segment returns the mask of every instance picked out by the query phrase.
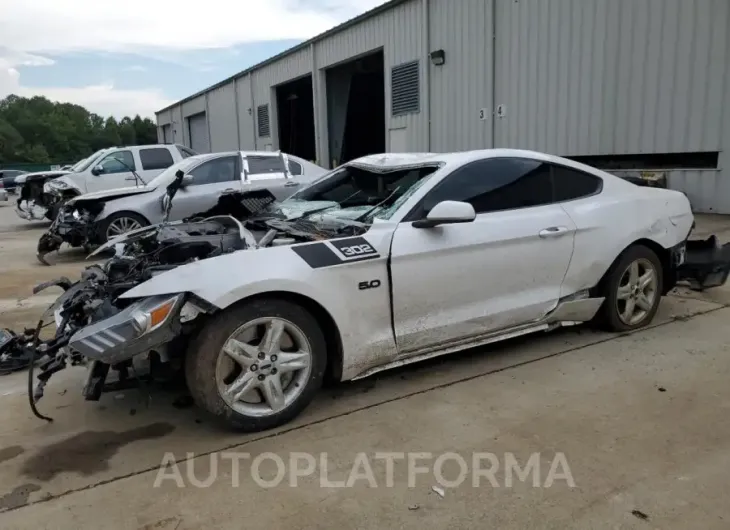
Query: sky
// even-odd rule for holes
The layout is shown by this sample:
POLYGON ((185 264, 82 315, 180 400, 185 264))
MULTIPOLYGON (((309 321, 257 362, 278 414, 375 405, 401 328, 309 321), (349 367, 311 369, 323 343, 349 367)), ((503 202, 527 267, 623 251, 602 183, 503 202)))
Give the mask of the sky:
POLYGON ((0 0, 0 99, 12 94, 28 97, 42 95, 52 100, 79 104, 103 116, 120 117, 137 114, 154 119, 154 112, 385 2, 379 0, 0 0))

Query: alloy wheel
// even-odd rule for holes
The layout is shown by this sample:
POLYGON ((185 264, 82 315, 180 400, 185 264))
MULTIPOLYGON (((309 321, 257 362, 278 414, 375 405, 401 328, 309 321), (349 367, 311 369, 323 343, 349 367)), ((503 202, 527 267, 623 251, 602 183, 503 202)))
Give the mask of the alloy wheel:
POLYGON ((285 409, 301 394, 310 375, 312 364, 312 348, 304 332, 289 320, 277 317, 264 317, 249 322, 240 327, 227 339, 219 353, 216 364, 216 383, 220 397, 235 411, 241 414, 258 417, 273 415, 285 409))
POLYGON ((142 225, 135 219, 128 217, 121 217, 112 221, 107 228, 106 234, 107 240, 108 240, 136 229, 141 228, 142 225))
POLYGON ((619 319, 626 325, 633 326, 642 322, 650 313, 658 295, 658 274, 653 263, 649 259, 641 258, 630 263, 622 275, 617 290, 616 303, 619 319))

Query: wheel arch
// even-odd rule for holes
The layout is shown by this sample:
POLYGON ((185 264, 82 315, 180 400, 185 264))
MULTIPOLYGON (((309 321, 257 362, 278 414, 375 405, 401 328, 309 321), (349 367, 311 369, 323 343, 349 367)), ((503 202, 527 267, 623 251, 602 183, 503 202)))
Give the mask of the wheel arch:
POLYGON ((662 295, 666 295, 676 284, 674 277, 671 259, 671 252, 660 244, 648 238, 641 238, 634 241, 621 250, 598 282, 591 290, 591 295, 596 296, 602 291, 606 281, 618 262, 627 250, 635 246, 643 246, 648 248, 654 252, 659 259, 662 266, 663 280, 663 284, 662 295))
POLYGON ((223 309, 223 310, 244 305, 252 301, 262 299, 275 299, 284 300, 298 305, 310 312, 320 325, 324 334, 327 347, 327 363, 325 377, 327 382, 340 382, 342 377, 344 349, 340 330, 330 312, 317 301, 305 295, 296 292, 279 290, 281 291, 270 291, 257 293, 241 299, 223 309))
POLYGON ((119 216, 122 214, 131 214, 135 216, 143 219, 148 225, 152 224, 148 218, 143 214, 139 212, 128 209, 123 209, 108 213, 101 221, 107 221, 109 218, 119 216))

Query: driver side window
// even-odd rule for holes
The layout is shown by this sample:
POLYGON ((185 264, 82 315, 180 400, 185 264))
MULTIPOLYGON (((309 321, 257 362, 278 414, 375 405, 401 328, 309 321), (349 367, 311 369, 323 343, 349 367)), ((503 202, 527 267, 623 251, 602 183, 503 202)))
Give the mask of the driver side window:
POLYGON ((106 156, 98 165, 101 165, 103 169, 103 174, 113 174, 130 172, 136 169, 133 155, 131 151, 126 150, 112 153, 106 156))
POLYGON ((545 205, 553 202, 552 181, 549 165, 536 160, 517 158, 494 158, 472 162, 456 170, 428 194, 413 216, 409 216, 413 220, 425 217, 436 204, 445 200, 463 201, 471 204, 477 214, 545 205))
POLYGON ((220 183, 239 180, 236 169, 237 156, 228 156, 205 162, 189 173, 193 176, 192 186, 220 183))

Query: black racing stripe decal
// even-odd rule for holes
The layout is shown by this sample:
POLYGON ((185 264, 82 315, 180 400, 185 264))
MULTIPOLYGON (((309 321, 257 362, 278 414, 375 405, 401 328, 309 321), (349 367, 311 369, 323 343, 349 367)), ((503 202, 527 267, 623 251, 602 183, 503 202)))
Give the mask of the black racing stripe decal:
POLYGON ((344 263, 325 243, 314 243, 305 245, 293 246, 293 251, 299 255, 311 268, 318 268, 328 267, 344 263))
POLYGON ((324 242, 293 246, 292 250, 296 253, 312 268, 321 268, 334 266, 348 263, 357 262, 379 258, 379 254, 363 237, 357 237, 333 241, 329 242, 336 250, 332 249, 324 242))

